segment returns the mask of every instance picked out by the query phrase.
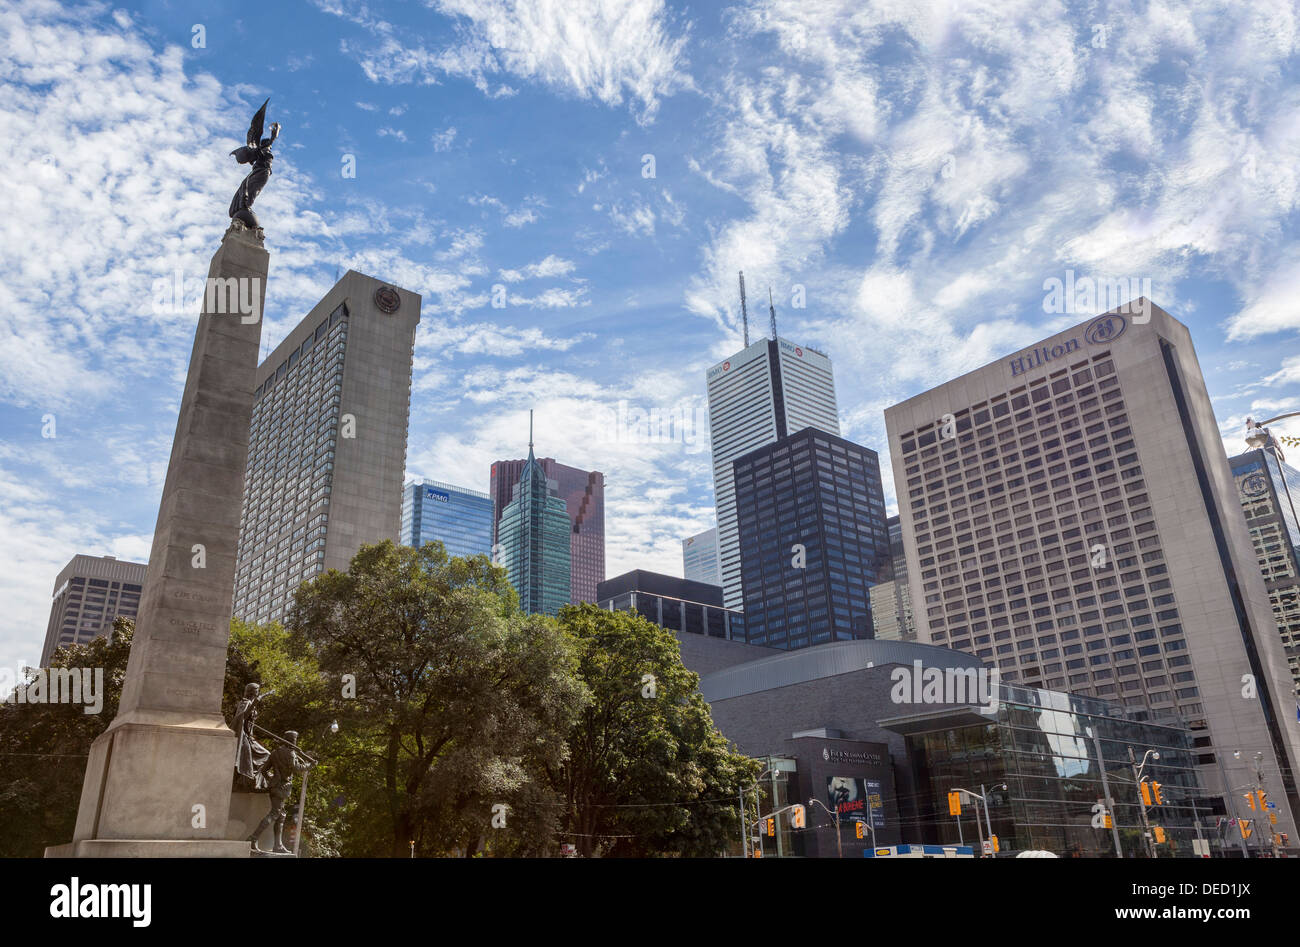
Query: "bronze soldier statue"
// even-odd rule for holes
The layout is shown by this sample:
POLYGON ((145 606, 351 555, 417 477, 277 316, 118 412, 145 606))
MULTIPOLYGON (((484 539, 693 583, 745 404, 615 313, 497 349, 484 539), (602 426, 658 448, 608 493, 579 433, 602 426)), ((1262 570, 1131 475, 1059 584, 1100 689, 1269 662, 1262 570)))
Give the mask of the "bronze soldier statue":
POLYGON ((293 776, 298 773, 305 773, 311 764, 297 752, 298 733, 294 731, 285 731, 284 742, 273 750, 263 770, 270 795, 271 806, 270 810, 249 837, 255 852, 266 854, 257 844, 258 838, 269 825, 274 824, 274 854, 292 854, 283 842, 283 828, 286 817, 285 803, 291 793, 293 776))
POLYGON ((248 683, 245 688, 244 697, 236 704, 233 728, 237 736, 237 749, 233 789, 238 792, 264 792, 267 788, 262 770, 271 754, 255 737, 256 719, 260 711, 260 701, 271 693, 261 695, 259 683, 248 683))

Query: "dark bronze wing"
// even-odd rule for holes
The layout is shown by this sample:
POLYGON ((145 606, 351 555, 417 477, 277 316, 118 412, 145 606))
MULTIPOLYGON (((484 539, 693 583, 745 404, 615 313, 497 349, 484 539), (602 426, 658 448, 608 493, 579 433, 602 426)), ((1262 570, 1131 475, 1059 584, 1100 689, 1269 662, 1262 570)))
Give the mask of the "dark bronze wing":
POLYGON ((253 117, 247 135, 246 143, 249 148, 257 148, 263 135, 266 110, 269 103, 269 97, 263 104, 253 117))

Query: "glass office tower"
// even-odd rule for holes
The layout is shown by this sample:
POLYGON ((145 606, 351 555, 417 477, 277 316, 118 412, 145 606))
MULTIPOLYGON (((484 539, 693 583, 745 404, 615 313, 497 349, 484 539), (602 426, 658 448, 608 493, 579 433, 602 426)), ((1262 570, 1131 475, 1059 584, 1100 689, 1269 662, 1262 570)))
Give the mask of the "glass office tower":
POLYGON ((408 482, 403 491, 401 543, 418 548, 431 541, 442 541, 449 556, 462 557, 491 554, 493 519, 493 505, 491 497, 486 493, 436 481, 408 482))
POLYGON ((541 466, 535 459, 531 446, 512 500, 503 509, 498 527, 499 563, 507 569, 510 581, 520 596, 520 607, 528 613, 555 615, 562 606, 570 602, 571 578, 570 522, 565 505, 553 480, 549 480, 541 466))
POLYGON ((791 650, 831 641, 872 637, 871 591, 890 555, 877 452, 809 426, 796 433, 734 460, 734 489, 747 643, 791 650))

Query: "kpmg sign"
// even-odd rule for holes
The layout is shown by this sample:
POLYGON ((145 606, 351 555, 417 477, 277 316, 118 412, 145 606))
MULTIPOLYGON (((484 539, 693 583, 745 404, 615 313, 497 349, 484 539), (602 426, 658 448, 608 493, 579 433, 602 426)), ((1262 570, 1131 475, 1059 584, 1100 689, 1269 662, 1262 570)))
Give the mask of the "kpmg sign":
POLYGON ((450 494, 433 488, 426 488, 425 494, 426 498, 437 502, 450 503, 450 494))
MULTIPOLYGON (((1045 345, 1037 347, 1010 360, 1013 377, 1044 365, 1067 354, 1080 350, 1081 346, 1079 338, 1075 337, 1049 347, 1045 345)), ((1091 345, 1106 345, 1119 338, 1125 331, 1127 324, 1123 316, 1116 313, 1109 313, 1094 320, 1085 327, 1083 333, 1084 341, 1091 345)))

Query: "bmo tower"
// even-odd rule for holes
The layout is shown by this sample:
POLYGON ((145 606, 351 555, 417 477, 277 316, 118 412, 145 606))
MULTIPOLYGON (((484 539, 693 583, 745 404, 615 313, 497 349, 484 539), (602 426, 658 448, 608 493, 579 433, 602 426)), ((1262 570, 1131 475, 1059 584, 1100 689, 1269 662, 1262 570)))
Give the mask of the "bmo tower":
POLYGON ((760 340, 707 370, 707 385, 717 521, 717 537, 725 608, 743 608, 743 597, 735 493, 732 464, 738 457, 809 427, 838 436, 840 432, 831 362, 827 355, 779 338, 760 340))
MULTIPOLYGON (((885 414, 919 640, 975 654, 998 667, 1005 682, 1118 700, 1155 720, 1165 712, 1182 713, 1193 729, 1202 785, 1224 798, 1228 815, 1252 817, 1236 789, 1255 784, 1255 754, 1260 754, 1265 789, 1277 806, 1278 826, 1255 821, 1265 840, 1271 830, 1295 837, 1300 808, 1295 777, 1300 746, 1291 676, 1188 328, 1152 304, 1145 318, 1113 310, 885 410, 885 414)), ((1158 761, 1147 774, 1160 780, 1158 761)))

